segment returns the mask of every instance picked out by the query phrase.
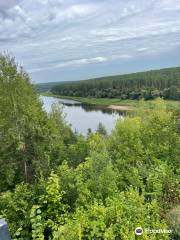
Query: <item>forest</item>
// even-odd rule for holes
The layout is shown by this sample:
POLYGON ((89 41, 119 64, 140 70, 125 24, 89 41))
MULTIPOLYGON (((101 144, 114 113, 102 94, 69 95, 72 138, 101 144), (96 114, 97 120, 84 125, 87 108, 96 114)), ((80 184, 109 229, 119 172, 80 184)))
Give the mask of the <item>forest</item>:
MULTIPOLYGON (((95 134, 90 132, 86 137, 72 131, 65 118, 60 105, 56 104, 52 106, 52 110, 49 114, 43 110, 41 102, 28 74, 18 65, 13 57, 6 55, 0 55, 0 218, 4 218, 8 223, 11 234, 13 240, 127 240, 136 240, 135 227, 142 227, 144 231, 140 239, 145 240, 180 240, 180 194, 179 183, 180 169, 180 119, 177 113, 167 111, 163 100, 159 98, 155 101, 152 111, 143 110, 143 100, 138 110, 122 120, 117 121, 116 125, 111 134, 107 134, 101 125, 95 134), (171 234, 163 234, 150 233, 145 229, 171 229, 171 234)), ((159 89, 167 88, 172 84, 178 87, 178 77, 179 69, 167 70, 169 75, 162 74, 165 81, 157 81, 155 86, 159 89), (173 74, 178 76, 174 81, 168 77, 173 74)), ((117 84, 120 89, 124 83, 129 85, 132 81, 97 81, 87 82, 87 89, 94 85, 98 88, 102 86, 117 84)), ((141 85, 152 86, 155 82, 142 80, 141 85)), ((73 87, 86 87, 85 83, 79 83, 73 87)), ((137 86, 140 81, 134 81, 137 86)), ((92 88, 91 95, 96 88, 92 88)), ((78 90, 71 90, 79 94, 78 90)))
POLYGON ((50 91, 52 88, 53 87, 57 85, 57 82, 49 82, 45 83, 41 83, 35 84, 35 89, 36 87, 37 92, 42 93, 50 91))
POLYGON ((154 99, 159 97, 164 99, 179 100, 180 98, 180 66, 175 68, 169 68, 158 70, 153 70, 145 72, 134 73, 130 74, 116 76, 112 76, 80 81, 62 83, 52 86, 51 91, 53 94, 65 96, 87 97, 104 98, 118 98, 123 100, 126 99, 142 99, 149 100, 154 99))

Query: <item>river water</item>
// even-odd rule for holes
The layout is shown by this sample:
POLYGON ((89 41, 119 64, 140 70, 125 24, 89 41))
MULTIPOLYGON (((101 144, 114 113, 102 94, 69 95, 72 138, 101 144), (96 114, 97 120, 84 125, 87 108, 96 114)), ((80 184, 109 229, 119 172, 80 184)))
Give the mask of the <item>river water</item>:
POLYGON ((63 107, 63 112, 65 116, 66 122, 70 125, 73 130, 84 135, 86 135, 89 128, 94 132, 96 131, 97 127, 100 122, 104 125, 109 134, 112 130, 117 120, 123 118, 125 114, 124 112, 117 111, 105 108, 106 107, 91 105, 83 104, 79 102, 72 100, 63 99, 52 97, 40 96, 42 97, 40 97, 43 103, 44 108, 47 112, 51 112, 51 107, 53 103, 58 103, 62 105, 63 107))

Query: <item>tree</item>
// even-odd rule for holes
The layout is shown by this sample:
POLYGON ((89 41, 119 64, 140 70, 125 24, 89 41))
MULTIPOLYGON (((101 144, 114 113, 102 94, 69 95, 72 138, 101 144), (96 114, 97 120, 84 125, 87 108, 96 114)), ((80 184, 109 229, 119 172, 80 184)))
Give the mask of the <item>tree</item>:
POLYGON ((0 166, 1 164, 0 173, 1 191, 14 187, 16 183, 23 181, 28 183, 33 182, 41 175, 47 176, 52 168, 56 166, 56 164, 62 162, 66 157, 66 152, 64 148, 64 144, 70 144, 73 140, 73 133, 63 120, 62 115, 59 109, 53 108, 53 112, 49 116, 43 111, 41 102, 32 85, 29 76, 25 73, 23 69, 16 64, 15 59, 7 55, 0 55, 0 166))
POLYGON ((179 99, 179 95, 177 86, 174 86, 172 85, 169 90, 169 98, 174 100, 178 100, 179 99))
POLYGON ((103 136, 107 136, 107 132, 103 124, 101 123, 99 123, 96 131, 97 133, 103 136))
POLYGON ((0 163, 2 167, 0 171, 1 191, 8 186, 14 186, 15 183, 22 181, 31 182, 36 175, 41 172, 48 172, 48 158, 46 153, 47 151, 47 144, 44 143, 49 138, 47 126, 46 115, 41 108, 41 104, 30 82, 30 79, 26 73, 16 64, 15 59, 7 55, 0 55, 0 111, 1 116, 0 121, 0 163))
MULTIPOLYGON (((50 114, 44 112, 38 97, 34 91, 29 78, 18 66, 13 59, 8 56, 0 56, 0 162, 1 166, 0 171, 0 217, 5 218, 8 222, 12 236, 14 240, 30 240, 34 239, 45 240, 63 240, 96 239, 103 240, 126 239, 136 240, 134 231, 137 226, 153 229, 163 229, 171 226, 174 231, 173 235, 163 234, 149 234, 145 231, 141 238, 145 240, 156 240, 160 239, 167 240, 173 237, 179 240, 179 226, 178 220, 180 196, 179 191, 179 179, 180 169, 179 165, 180 145, 179 119, 178 114, 167 113, 165 103, 160 99, 151 104, 151 110, 143 109, 143 105, 134 115, 128 116, 123 120, 118 121, 111 134, 106 135, 104 128, 100 123, 97 133, 90 133, 87 138, 73 134, 65 120, 59 105, 54 105, 50 114)), ((148 84, 152 87, 158 83, 151 80, 148 84)), ((130 78, 128 82, 123 81, 124 88, 131 82, 130 78)), ((87 91, 91 84, 82 87, 87 91)), ((105 96, 108 92, 106 88, 102 92, 105 96)), ((138 78, 134 86, 139 87, 138 78)), ((105 87, 106 83, 101 82, 101 87, 105 87)), ((126 89, 120 92, 127 93, 126 89)), ((148 93, 152 93, 151 88, 148 93)))
MULTIPOLYGON (((150 71, 123 75, 117 76, 111 76, 80 81, 64 83, 54 85, 49 89, 52 93, 61 95, 70 96, 88 97, 105 98, 135 99, 145 98, 146 100, 150 100, 163 95, 164 98, 178 100, 179 98, 180 84, 179 80, 180 72, 180 67, 176 68, 173 68, 157 70, 150 71)), ((44 86, 39 86, 42 90, 44 86)), ((44 88, 46 88, 45 84, 44 88)))

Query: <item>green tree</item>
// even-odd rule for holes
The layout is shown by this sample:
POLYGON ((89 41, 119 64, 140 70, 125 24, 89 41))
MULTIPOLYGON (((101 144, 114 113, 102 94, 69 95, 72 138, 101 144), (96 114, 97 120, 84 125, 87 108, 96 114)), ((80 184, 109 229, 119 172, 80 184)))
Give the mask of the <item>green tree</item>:
POLYGON ((47 142, 49 138, 49 133, 47 125, 46 114, 42 109, 41 104, 30 82, 30 79, 26 73, 16 64, 15 59, 8 56, 1 55, 0 58, 0 113, 1 116, 0 121, 0 163, 2 167, 0 171, 1 191, 9 187, 13 187, 18 182, 23 181, 30 182, 41 172, 46 174, 48 171, 48 162, 49 160, 47 154, 48 151, 47 142))
POLYGON ((180 95, 179 94, 177 86, 171 86, 169 90, 169 98, 171 99, 178 100, 180 95))
POLYGON ((107 132, 103 124, 101 123, 99 123, 96 131, 97 133, 103 136, 107 136, 107 132))

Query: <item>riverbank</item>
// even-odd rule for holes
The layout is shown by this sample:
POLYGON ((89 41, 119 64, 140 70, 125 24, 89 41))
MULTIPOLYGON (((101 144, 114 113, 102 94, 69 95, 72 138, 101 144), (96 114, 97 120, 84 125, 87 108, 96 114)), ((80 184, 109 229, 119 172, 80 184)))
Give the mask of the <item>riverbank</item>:
MULTIPOLYGON (((50 92, 46 92, 41 94, 45 96, 50 96, 52 97, 68 99, 78 101, 85 104, 90 104, 94 105, 105 106, 108 108, 115 110, 129 111, 134 110, 140 105, 141 101, 142 100, 122 100, 114 98, 111 99, 107 98, 100 98, 82 97, 66 96, 62 96, 53 94, 50 92)), ((165 100, 166 105, 168 110, 171 110, 180 111, 180 101, 169 100, 165 100)), ((154 100, 147 100, 149 101, 144 101, 144 107, 148 109, 152 109, 154 104, 154 100)))

